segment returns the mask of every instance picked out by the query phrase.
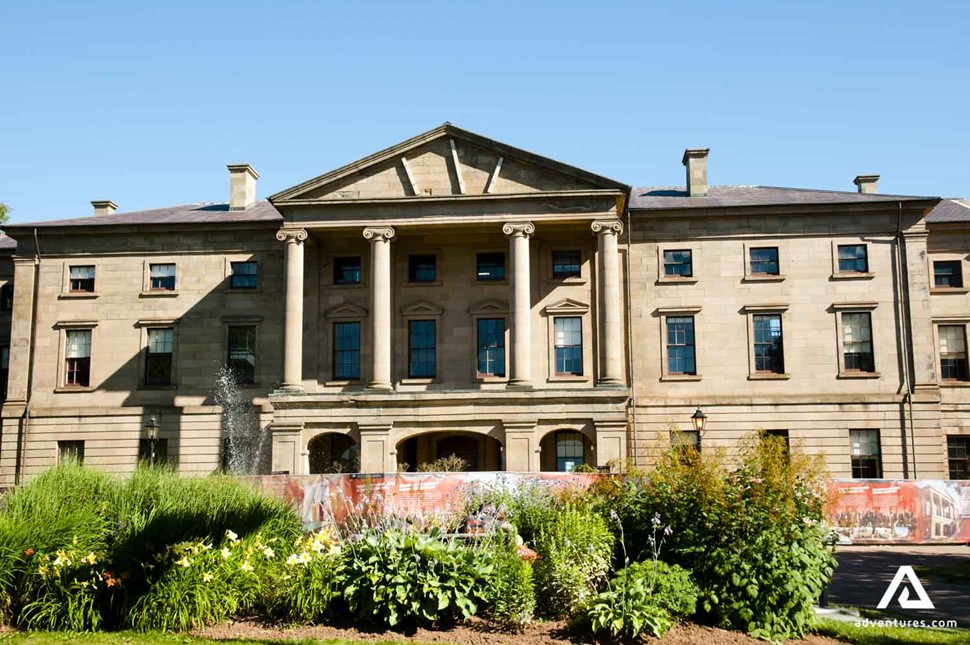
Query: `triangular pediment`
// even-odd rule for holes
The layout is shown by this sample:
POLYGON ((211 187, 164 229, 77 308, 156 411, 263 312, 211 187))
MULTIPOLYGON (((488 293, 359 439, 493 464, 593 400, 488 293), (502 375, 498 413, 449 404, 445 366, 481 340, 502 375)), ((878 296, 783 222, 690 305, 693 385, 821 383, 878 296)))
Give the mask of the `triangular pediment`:
POLYGON ((367 315, 367 310, 360 306, 349 303, 344 303, 333 307, 325 312, 325 318, 365 318, 367 315))
POLYGON ((490 299, 477 302, 468 308, 469 313, 473 315, 502 314, 508 313, 509 309, 509 305, 507 301, 503 300, 490 299))
POLYGON ((563 314, 573 314, 578 315, 586 313, 589 309, 589 305, 572 299, 567 298, 551 304, 544 308, 544 313, 560 315, 563 314))
POLYGON ((402 315, 409 316, 419 316, 424 315, 437 316, 441 314, 443 310, 442 307, 426 301, 420 301, 405 306, 401 308, 402 315))
POLYGON ((626 194, 628 187, 620 183, 556 161, 477 135, 447 123, 435 129, 271 196, 273 204, 417 198, 530 194, 552 192, 613 191, 626 194))

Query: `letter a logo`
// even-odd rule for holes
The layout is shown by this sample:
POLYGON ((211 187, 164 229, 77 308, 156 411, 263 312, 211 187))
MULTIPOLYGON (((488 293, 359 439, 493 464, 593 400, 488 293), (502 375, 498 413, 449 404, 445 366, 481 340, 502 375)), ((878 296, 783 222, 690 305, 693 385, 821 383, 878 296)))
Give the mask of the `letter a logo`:
POLYGON ((900 566, 885 593, 877 606, 877 609, 886 609, 896 593, 904 577, 916 593, 918 600, 909 600, 909 587, 904 587, 898 598, 899 605, 905 609, 934 609, 935 607, 921 584, 912 567, 908 566, 900 566))

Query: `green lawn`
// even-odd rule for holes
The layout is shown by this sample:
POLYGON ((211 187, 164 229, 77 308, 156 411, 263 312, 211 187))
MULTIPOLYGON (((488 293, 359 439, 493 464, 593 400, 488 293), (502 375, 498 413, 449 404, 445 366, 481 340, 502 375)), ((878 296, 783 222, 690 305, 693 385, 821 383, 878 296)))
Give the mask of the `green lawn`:
POLYGON ((819 619, 814 630, 815 633, 858 645, 967 645, 970 641, 970 630, 961 630, 888 627, 864 626, 857 626, 852 623, 823 619, 819 619))
MULTIPOLYGON (((28 633, 18 632, 0 633, 0 645, 44 645, 56 643, 80 643, 96 645, 222 645, 230 644, 239 645, 253 644, 320 645, 355 645, 360 642, 342 639, 320 640, 251 640, 245 639, 215 640, 182 635, 156 632, 144 633, 135 632, 83 633, 53 632, 34 632, 28 633)), ((369 645, 399 645, 402 641, 387 641, 380 643, 370 643, 369 645)))

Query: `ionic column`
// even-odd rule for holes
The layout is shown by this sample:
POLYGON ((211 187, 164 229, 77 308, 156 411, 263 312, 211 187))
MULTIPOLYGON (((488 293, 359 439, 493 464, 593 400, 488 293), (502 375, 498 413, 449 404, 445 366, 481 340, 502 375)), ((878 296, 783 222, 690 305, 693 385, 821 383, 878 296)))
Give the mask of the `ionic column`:
POLYGON ((284 333, 284 361, 282 390, 302 393, 303 309, 304 285, 304 242, 309 235, 305 229, 280 229, 276 235, 278 240, 286 243, 285 310, 284 333))
POLYGON ((370 295, 373 351, 372 360, 372 376, 368 387, 376 389, 391 390, 391 267, 390 244, 395 234, 394 228, 389 227, 364 228, 363 237, 371 242, 371 282, 370 295))
POLYGON ((618 244, 618 237, 624 228, 619 220, 593 221, 591 227, 598 240, 598 252, 597 283, 600 338, 600 371, 598 383, 602 385, 620 385, 624 383, 622 354, 623 344, 620 303, 620 290, 618 244))
POLYGON ((510 263, 512 275, 513 302, 512 309, 512 338, 511 367, 509 385, 519 387, 531 387, 531 290, 530 267, 530 248, 529 239, 536 229, 530 221, 519 223, 508 223, 503 226, 503 233, 510 238, 510 263))

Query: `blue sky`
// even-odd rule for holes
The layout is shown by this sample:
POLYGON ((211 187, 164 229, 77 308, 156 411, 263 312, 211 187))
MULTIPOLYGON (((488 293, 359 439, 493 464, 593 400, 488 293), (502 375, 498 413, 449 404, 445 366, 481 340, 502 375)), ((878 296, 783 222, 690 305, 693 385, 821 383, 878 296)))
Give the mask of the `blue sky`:
POLYGON ((0 198, 13 208, 13 222, 89 215, 91 199, 113 199, 123 211, 200 201, 225 201, 228 197, 227 163, 249 162, 262 174, 258 190, 262 197, 448 121, 468 129, 636 186, 683 184, 682 152, 685 147, 711 147, 709 178, 712 184, 757 184, 851 190, 855 174, 881 173, 880 192, 953 196, 970 194, 970 3, 962 2, 750 2, 446 2, 85 2, 8 2, 0 4, 0 198))

